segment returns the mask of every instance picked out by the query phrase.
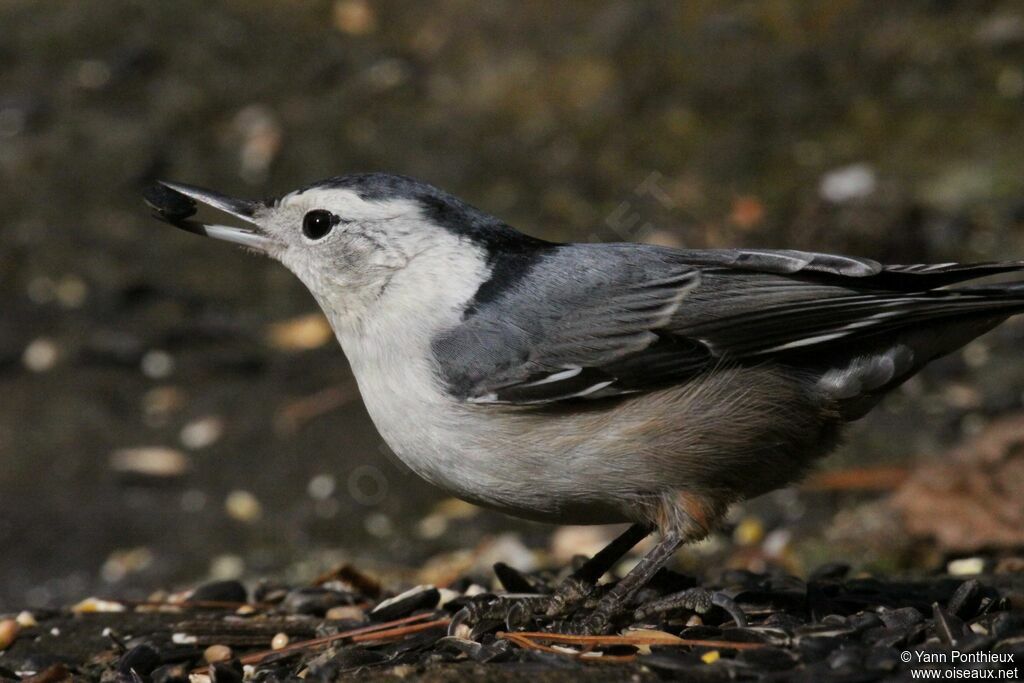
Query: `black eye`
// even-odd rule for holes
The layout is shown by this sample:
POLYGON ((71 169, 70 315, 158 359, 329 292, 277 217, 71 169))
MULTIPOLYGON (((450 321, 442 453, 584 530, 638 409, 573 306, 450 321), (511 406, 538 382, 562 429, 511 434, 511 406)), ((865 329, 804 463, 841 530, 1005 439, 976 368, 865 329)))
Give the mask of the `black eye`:
POLYGON ((306 213, 303 219, 303 223, 302 228, 304 235, 310 239, 317 240, 322 238, 328 234, 331 230, 340 220, 337 216, 325 210, 313 210, 306 213))

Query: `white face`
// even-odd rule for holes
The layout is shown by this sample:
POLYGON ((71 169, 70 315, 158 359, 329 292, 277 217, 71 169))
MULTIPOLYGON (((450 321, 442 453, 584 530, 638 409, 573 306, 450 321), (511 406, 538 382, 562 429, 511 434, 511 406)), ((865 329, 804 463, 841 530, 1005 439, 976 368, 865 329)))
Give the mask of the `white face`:
POLYGON ((287 195, 274 205, 256 214, 257 226, 274 243, 267 251, 295 273, 318 298, 333 293, 350 297, 366 298, 378 295, 393 273, 404 268, 412 258, 429 245, 438 229, 422 218, 420 206, 415 201, 403 199, 367 201, 348 189, 312 189, 287 195))
POLYGON ((233 215, 248 226, 236 227, 195 222, 169 212, 163 215, 172 223, 187 230, 237 243, 280 261, 300 278, 317 300, 340 334, 350 336, 361 334, 371 318, 379 336, 381 326, 389 324, 408 335, 412 319, 423 335, 457 317, 458 306, 469 300, 486 276, 486 260, 482 249, 425 216, 423 203, 415 199, 399 198, 365 199, 350 188, 320 186, 294 192, 270 204, 235 199, 215 192, 181 184, 163 182, 169 190, 233 215))

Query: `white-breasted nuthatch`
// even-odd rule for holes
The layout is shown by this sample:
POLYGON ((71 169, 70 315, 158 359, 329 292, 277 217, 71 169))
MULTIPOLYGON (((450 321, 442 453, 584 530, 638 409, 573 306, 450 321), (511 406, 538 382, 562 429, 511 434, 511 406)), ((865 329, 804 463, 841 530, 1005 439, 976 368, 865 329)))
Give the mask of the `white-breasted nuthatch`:
MULTIPOLYGON (((546 608, 552 614, 586 590, 617 558, 654 528, 662 539, 599 603, 584 628, 607 630, 616 612, 684 543, 707 536, 731 503, 791 483, 836 445, 841 425, 863 414, 927 363, 962 346, 1024 308, 1024 283, 952 286, 984 276, 1024 270, 1024 262, 884 266, 872 260, 801 251, 748 249, 686 250, 639 244, 561 244, 535 239, 427 184, 389 174, 358 174, 326 179, 267 202, 236 199, 197 187, 164 181, 146 193, 157 216, 181 228, 243 245, 280 261, 300 278, 325 312, 349 360, 372 420, 390 447, 417 474, 460 498, 517 516, 566 524, 633 522, 634 526, 575 576, 546 608), (196 201, 240 218, 241 228, 196 222, 196 201)), ((704 608, 719 603, 741 618, 727 601, 691 592, 665 604, 704 608)))

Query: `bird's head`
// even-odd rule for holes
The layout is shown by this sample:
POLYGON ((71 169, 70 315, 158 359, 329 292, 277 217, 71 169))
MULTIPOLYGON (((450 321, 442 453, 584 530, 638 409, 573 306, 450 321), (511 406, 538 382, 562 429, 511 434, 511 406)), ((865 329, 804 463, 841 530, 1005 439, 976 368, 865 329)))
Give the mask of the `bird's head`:
POLYGON ((386 291, 398 274, 416 271, 403 277, 405 287, 423 290, 417 294, 425 296, 433 289, 462 278, 474 289, 485 276, 492 249, 509 240, 528 239, 496 219, 427 184, 406 177, 386 174, 355 174, 320 181, 271 200, 260 201, 239 199, 190 185, 162 181, 146 192, 146 198, 158 218, 188 231, 231 242, 279 260, 302 280, 329 314, 365 310, 386 291), (198 203, 232 216, 237 226, 194 219, 198 203))

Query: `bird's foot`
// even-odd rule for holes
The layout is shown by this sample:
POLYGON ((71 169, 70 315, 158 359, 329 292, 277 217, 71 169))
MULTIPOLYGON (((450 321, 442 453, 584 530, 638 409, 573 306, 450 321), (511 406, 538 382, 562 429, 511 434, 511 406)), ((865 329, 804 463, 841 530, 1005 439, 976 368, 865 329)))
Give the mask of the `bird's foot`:
POLYGON ((699 615, 705 614, 714 607, 719 607, 729 614, 737 626, 743 627, 747 625, 746 615, 733 599, 722 593, 701 588, 691 588, 659 599, 648 603, 637 609, 634 613, 634 618, 639 622, 661 614, 676 610, 684 610, 691 611, 699 615))
POLYGON ((573 618, 557 620, 550 623, 544 630, 553 633, 573 635, 606 635, 614 631, 614 622, 610 616, 599 610, 595 610, 573 618))
POLYGON ((596 586, 592 583, 574 576, 569 576, 560 583, 553 594, 548 596, 547 603, 543 611, 544 617, 553 618, 566 615, 578 606, 586 604, 590 598, 594 597, 597 591, 596 586))
POLYGON ((574 576, 569 576, 559 584, 554 593, 547 595, 481 595, 467 603, 454 617, 449 628, 449 635, 455 635, 457 630, 465 636, 467 627, 470 634, 481 634, 496 626, 503 626, 510 631, 544 628, 555 631, 562 625, 572 628, 574 633, 598 634, 607 618, 592 619, 593 615, 572 616, 581 607, 592 607, 597 588, 587 581, 574 576))
POLYGON ((452 617, 447 635, 474 640, 480 635, 492 629, 503 626, 509 631, 522 630, 529 626, 535 615, 542 612, 550 596, 534 595, 513 595, 497 596, 490 594, 474 597, 452 617))

